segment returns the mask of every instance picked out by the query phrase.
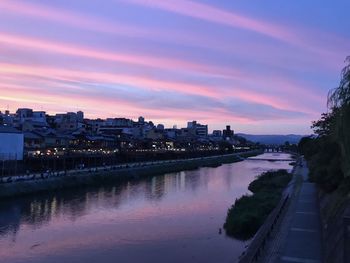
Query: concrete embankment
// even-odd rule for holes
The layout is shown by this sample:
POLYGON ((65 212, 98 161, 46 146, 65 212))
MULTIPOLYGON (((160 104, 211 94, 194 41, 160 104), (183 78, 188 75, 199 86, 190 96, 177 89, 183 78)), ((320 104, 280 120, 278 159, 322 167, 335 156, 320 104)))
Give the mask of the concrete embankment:
POLYGON ((132 164, 127 164, 119 166, 113 166, 105 168, 94 169, 93 171, 71 171, 65 175, 48 176, 47 178, 39 178, 32 180, 15 181, 10 183, 0 184, 0 198, 4 198, 9 197, 46 191, 53 191, 66 188, 81 187, 95 185, 101 185, 107 183, 112 183, 121 180, 146 177, 148 176, 161 175, 166 173, 177 172, 196 169, 202 167, 215 167, 225 163, 230 163, 242 160, 242 157, 247 157, 257 155, 263 153, 260 151, 249 151, 249 152, 207 157, 177 160, 160 161, 132 164))

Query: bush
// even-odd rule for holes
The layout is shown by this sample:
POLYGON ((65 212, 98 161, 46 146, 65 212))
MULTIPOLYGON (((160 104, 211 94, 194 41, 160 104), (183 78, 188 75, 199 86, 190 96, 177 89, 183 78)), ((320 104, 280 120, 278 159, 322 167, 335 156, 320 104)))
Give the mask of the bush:
POLYGON ((248 188, 252 193, 256 193, 260 191, 275 191, 279 190, 282 191, 286 186, 289 182, 292 176, 293 175, 289 174, 286 170, 279 170, 275 171, 269 171, 262 174, 255 180, 249 184, 248 188))
POLYGON ((236 200, 233 206, 228 211, 224 227, 226 234, 241 240, 247 240, 254 236, 272 210, 276 207, 280 200, 282 191, 288 184, 291 179, 292 175, 285 170, 280 170, 276 171, 270 171, 262 174, 247 187, 255 194, 251 195, 246 195, 236 200))
POLYGON ((339 145, 324 138, 318 138, 314 140, 313 144, 317 145, 317 147, 320 150, 309 157, 310 181, 317 183, 324 191, 329 192, 336 190, 339 185, 344 178, 344 173, 342 172, 341 165, 342 160, 341 155, 341 151, 339 145))

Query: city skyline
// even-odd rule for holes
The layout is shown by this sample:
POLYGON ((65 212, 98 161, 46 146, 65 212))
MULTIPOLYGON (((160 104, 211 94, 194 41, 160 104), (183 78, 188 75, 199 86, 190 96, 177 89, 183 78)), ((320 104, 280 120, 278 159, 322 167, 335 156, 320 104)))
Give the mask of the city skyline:
POLYGON ((7 104, 12 112, 21 107, 41 109, 49 113, 83 110, 87 118, 125 117, 134 119, 139 116, 170 127, 175 124, 182 127, 190 120, 194 119, 207 124, 213 129, 220 129, 229 123, 238 131, 256 134, 309 134, 312 120, 318 119, 320 112, 326 111, 326 100, 328 91, 337 86, 344 59, 348 54, 347 46, 350 36, 346 22, 347 12, 350 6, 345 0, 323 4, 321 9, 311 3, 286 3, 280 6, 268 0, 262 4, 243 3, 176 0, 172 1, 157 0, 151 1, 132 0, 95 2, 77 1, 5 1, 0 1, 0 90, 0 108, 5 111, 7 104))

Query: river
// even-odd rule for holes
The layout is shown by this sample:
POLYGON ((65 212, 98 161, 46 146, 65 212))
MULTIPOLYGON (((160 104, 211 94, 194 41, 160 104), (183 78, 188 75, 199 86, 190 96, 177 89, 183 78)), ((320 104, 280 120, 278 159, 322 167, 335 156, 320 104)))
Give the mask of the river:
MULTIPOLYGON (((223 165, 216 168, 203 168, 124 182, 114 185, 102 187, 93 187, 79 190, 73 189, 52 193, 28 196, 0 201, 0 262, 5 263, 23 262, 28 263, 62 263, 79 262, 90 263, 159 262, 235 262, 248 243, 236 240, 218 232, 225 220, 227 210, 237 198, 249 192, 246 187, 258 174, 271 169, 292 169, 287 161, 278 161, 246 160, 241 162, 223 165)), ((269 159, 289 159, 289 154, 266 153, 258 157, 269 159)))

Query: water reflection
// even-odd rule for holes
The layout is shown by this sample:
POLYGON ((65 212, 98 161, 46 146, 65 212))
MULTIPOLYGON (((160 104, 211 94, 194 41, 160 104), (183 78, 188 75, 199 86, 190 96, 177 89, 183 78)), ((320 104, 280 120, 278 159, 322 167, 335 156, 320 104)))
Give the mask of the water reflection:
POLYGON ((243 251, 244 243, 219 235, 218 230, 223 224, 227 209, 235 199, 246 193, 248 184, 254 177, 262 172, 270 169, 289 168, 288 162, 246 161, 214 168, 205 168, 153 177, 94 188, 61 190, 53 193, 22 197, 0 202, 0 256, 3 262, 95 262, 99 260, 103 262, 136 262, 152 262, 156 261, 175 262, 231 262, 243 251))

